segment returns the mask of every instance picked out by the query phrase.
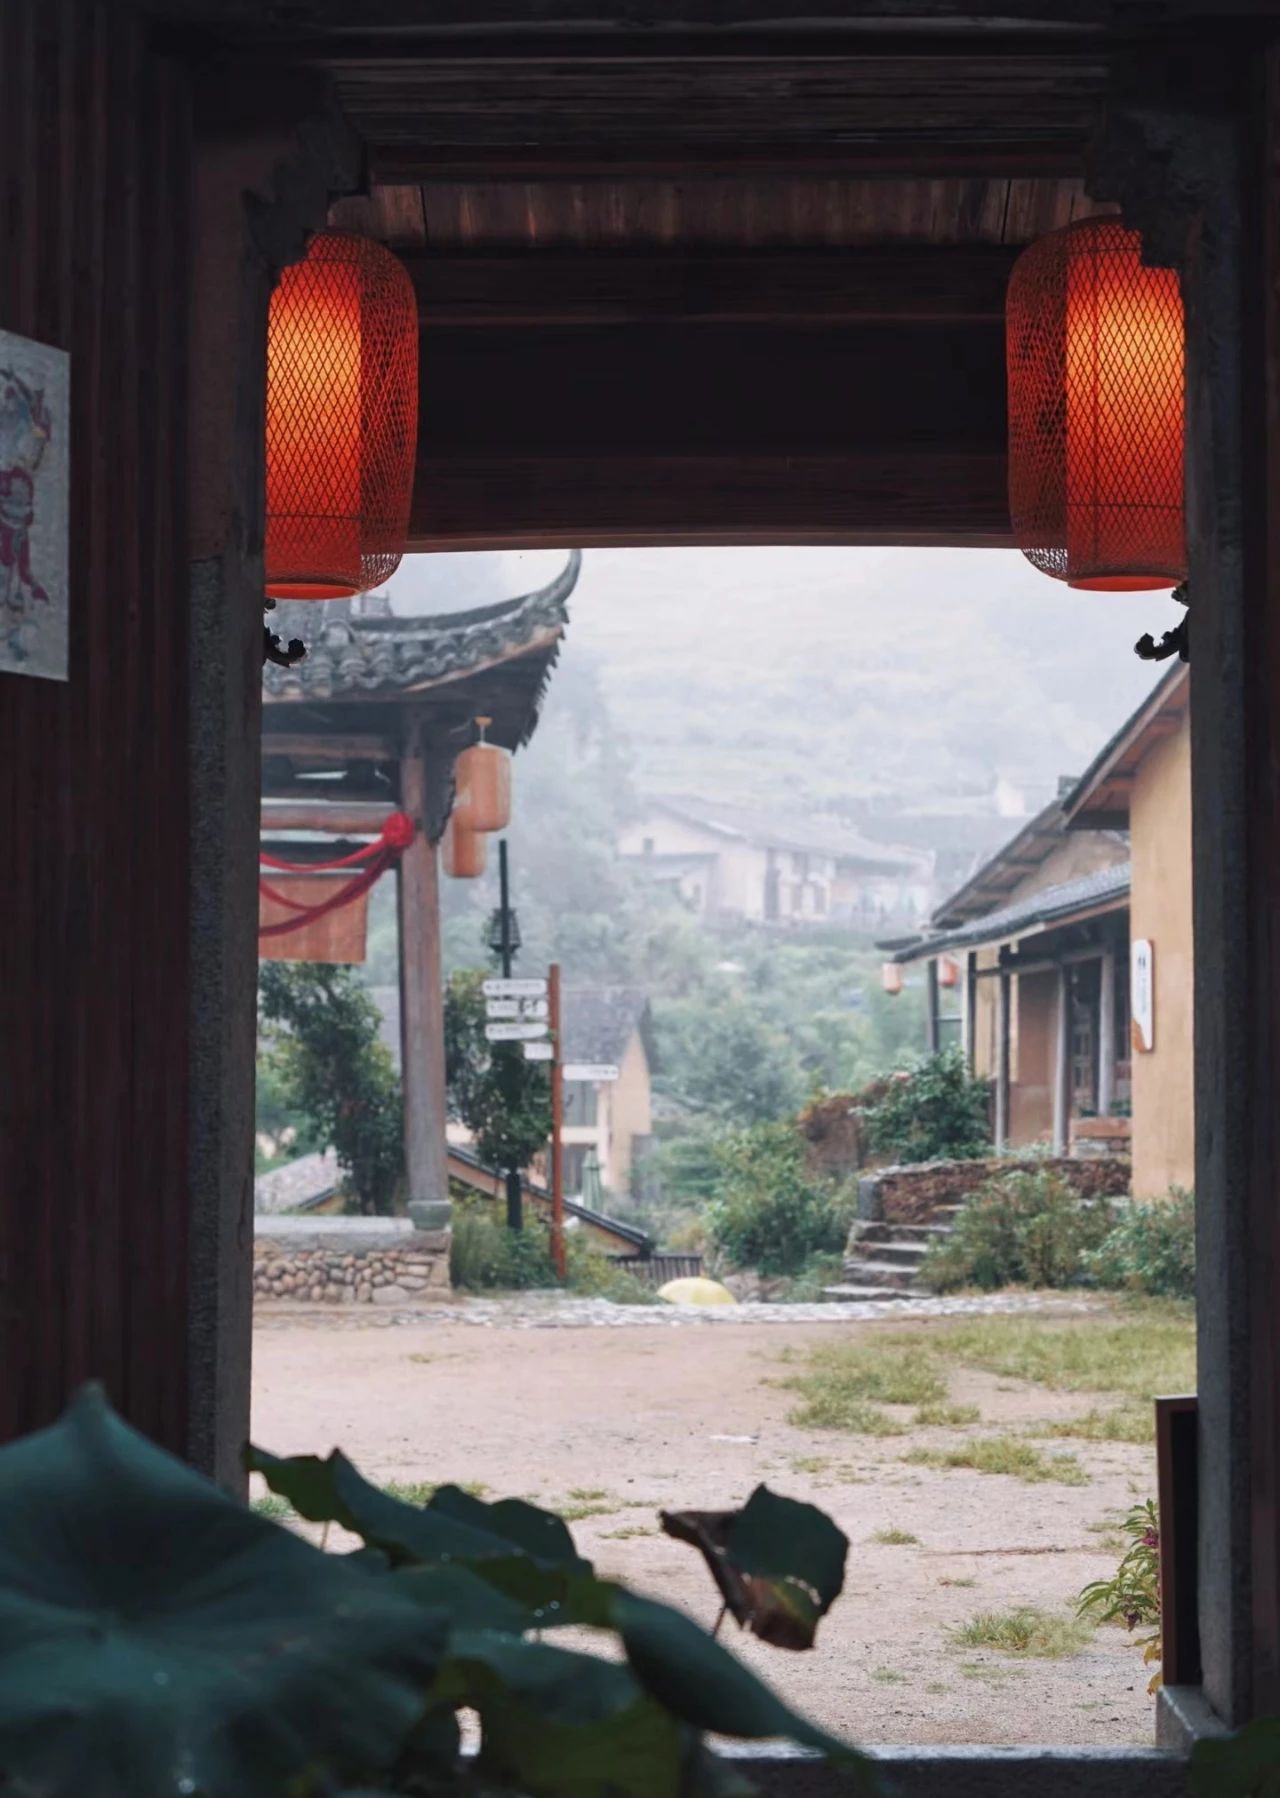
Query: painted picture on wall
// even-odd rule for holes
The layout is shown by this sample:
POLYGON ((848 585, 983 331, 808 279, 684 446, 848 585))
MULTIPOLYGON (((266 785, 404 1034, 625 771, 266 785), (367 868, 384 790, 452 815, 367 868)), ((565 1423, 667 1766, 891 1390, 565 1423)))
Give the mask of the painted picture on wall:
POLYGON ((64 681, 68 678, 70 357, 67 352, 0 330, 0 671, 64 681))

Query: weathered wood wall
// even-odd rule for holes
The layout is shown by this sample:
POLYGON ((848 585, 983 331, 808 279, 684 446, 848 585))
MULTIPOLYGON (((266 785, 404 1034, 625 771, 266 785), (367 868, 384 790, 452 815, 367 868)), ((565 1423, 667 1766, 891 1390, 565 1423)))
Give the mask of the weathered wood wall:
POLYGON ((0 326, 71 351, 70 680, 64 684, 0 673, 0 839, 5 849, 0 954, 0 1437, 41 1424, 81 1380, 99 1376, 135 1421, 163 1441, 181 1443, 185 1417, 184 1294, 187 1126, 185 1080, 175 1075, 187 1029, 188 862, 183 277, 189 130, 182 73, 155 55, 122 9, 90 0, 3 0, 0 28, 0 326))

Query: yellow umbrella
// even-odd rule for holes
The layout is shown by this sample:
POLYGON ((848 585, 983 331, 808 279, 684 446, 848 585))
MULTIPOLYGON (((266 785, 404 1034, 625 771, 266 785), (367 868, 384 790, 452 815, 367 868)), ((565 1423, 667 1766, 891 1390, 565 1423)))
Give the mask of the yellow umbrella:
POLYGON ((732 1305, 737 1302, 731 1292, 717 1281, 703 1277, 684 1277, 669 1281, 658 1290, 658 1298, 671 1304, 683 1306, 721 1306, 732 1305))

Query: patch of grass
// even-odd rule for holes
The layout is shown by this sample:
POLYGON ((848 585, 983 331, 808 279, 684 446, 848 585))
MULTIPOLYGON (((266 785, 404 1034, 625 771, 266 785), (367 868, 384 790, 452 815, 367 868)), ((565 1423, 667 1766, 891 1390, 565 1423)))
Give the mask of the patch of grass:
POLYGON ((1014 1677, 1025 1677, 1024 1669, 993 1663, 965 1662, 960 1664, 958 1669, 964 1678, 972 1680, 980 1680, 995 1683, 1014 1677))
POLYGON ((1195 1388, 1195 1326, 1191 1307, 1169 1302, 1150 1302, 1127 1307, 1123 1318, 1065 1322, 1013 1317, 974 1318, 927 1337, 928 1348, 936 1355, 949 1357, 1000 1375, 1066 1391, 1119 1393, 1147 1404, 1154 1392, 1195 1388))
POLYGON ((982 1419, 978 1407, 969 1405, 928 1404, 918 1408, 914 1420, 915 1425, 921 1427, 960 1427, 980 1423, 982 1419))
POLYGON ((789 1413, 788 1421, 800 1428, 833 1430, 878 1437, 895 1437, 907 1434, 907 1425, 875 1404, 846 1399, 836 1394, 826 1394, 811 1400, 789 1413))
POLYGON ((659 1533, 656 1528, 644 1525, 632 1524, 605 1533, 605 1539, 612 1540, 624 1540, 645 1537, 653 1537, 659 1533))
POLYGON ((893 1527, 875 1530, 870 1540, 880 1545, 895 1546, 904 1546, 919 1545, 919 1538, 910 1532, 893 1527))
POLYGON ((885 1667, 871 1669, 870 1678, 877 1683, 888 1685, 904 1685, 909 1683, 907 1675, 896 1669, 885 1667))
POLYGON ((950 1690, 949 1686, 941 1682, 933 1682, 926 1684, 924 1689, 926 1694, 935 1696, 947 1694, 950 1690))
POLYGON ((403 1503, 421 1507, 428 1505, 442 1484, 457 1484, 462 1491, 475 1498, 483 1498, 489 1489, 482 1481, 458 1482, 389 1481, 381 1484, 381 1489, 389 1496, 403 1503))
POLYGON ((944 1577, 939 1579, 938 1583, 940 1587, 963 1588, 974 1588, 978 1584, 974 1577, 944 1577))
POLYGON ((1095 1408, 1076 1418, 1047 1421, 1029 1427, 1028 1432, 1031 1436, 1075 1439, 1149 1446, 1154 1442, 1155 1432, 1154 1407, 1148 1406, 1127 1405, 1117 1409, 1104 1411, 1095 1408))
POLYGON ((981 1613, 948 1633, 955 1646, 969 1649, 988 1648, 1013 1656, 1055 1659, 1077 1654, 1092 1639, 1093 1630, 1076 1616, 1055 1614, 1033 1606, 1022 1606, 1006 1612, 981 1613))
POLYGON ((817 1475, 826 1471, 831 1464, 828 1458, 819 1456, 793 1458, 790 1464, 791 1471, 800 1474, 817 1475))
POLYGON ((570 1523, 580 1521, 593 1516, 612 1514, 621 1508, 617 1500, 603 1489, 591 1488, 576 1488, 570 1490, 565 1499, 549 1506, 566 1522, 570 1523))
POLYGON ((408 1355, 407 1359, 412 1363, 420 1365, 425 1365, 430 1364, 437 1358, 429 1354, 415 1352, 408 1355))
POLYGON ((1045 1455, 1025 1439, 1008 1436, 981 1438, 971 1443, 940 1449, 916 1448, 902 1457, 908 1463, 944 1469, 966 1469, 985 1474, 1005 1474, 1027 1483, 1053 1482, 1068 1485, 1088 1484, 1088 1475, 1075 1457, 1069 1454, 1045 1455))
POLYGON ((280 1495, 269 1492, 252 1500, 250 1509, 257 1515, 276 1521, 281 1521, 293 1515, 293 1507, 287 1499, 280 1495))
POLYGON ((838 1390, 852 1399, 889 1404, 917 1405, 943 1402, 946 1397, 946 1385, 927 1350, 923 1352, 913 1336, 908 1345, 902 1337, 896 1336, 872 1344, 823 1346, 810 1351, 803 1372, 787 1383, 807 1394, 810 1383, 815 1382, 822 1388, 838 1390))

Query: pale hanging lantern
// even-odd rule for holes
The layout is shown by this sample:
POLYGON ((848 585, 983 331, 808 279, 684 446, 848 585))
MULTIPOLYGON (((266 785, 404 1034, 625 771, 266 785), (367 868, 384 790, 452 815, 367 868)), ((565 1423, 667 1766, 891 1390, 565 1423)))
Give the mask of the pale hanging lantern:
POLYGON ((903 988, 903 978, 901 966, 895 962, 887 962, 882 965, 881 976, 882 989, 886 994, 893 995, 900 994, 903 988))
POLYGON ((482 834, 474 831, 451 815, 445 829, 441 845, 442 862, 446 875, 455 879, 472 879, 480 877, 485 871, 487 860, 487 838, 482 834))
POLYGON ((483 717, 476 720, 480 734, 477 742, 463 751, 458 758, 455 771, 456 796, 453 816, 470 831, 484 833, 503 830, 509 825, 511 814, 511 759, 507 751, 486 741, 485 734, 491 720, 483 717))

